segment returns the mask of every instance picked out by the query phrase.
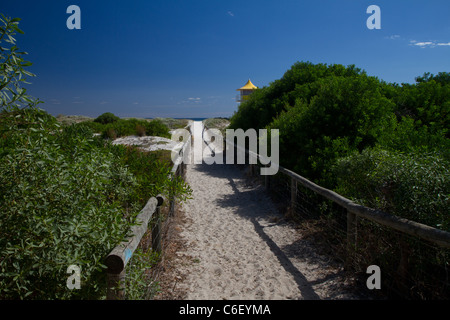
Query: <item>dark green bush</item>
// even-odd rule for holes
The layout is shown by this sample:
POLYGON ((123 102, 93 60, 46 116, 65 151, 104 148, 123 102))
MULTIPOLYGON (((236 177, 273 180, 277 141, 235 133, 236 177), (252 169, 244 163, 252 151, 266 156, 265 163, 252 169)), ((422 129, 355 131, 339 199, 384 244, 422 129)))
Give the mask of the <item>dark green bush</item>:
POLYGON ((378 208, 386 212, 429 225, 443 230, 450 231, 450 218, 448 211, 450 204, 450 162, 446 161, 437 153, 426 154, 422 153, 405 153, 375 149, 366 149, 360 154, 356 154, 340 159, 334 169, 338 182, 336 190, 341 194, 369 207, 378 208))
POLYGON ((119 120, 120 120, 120 118, 109 112, 105 113, 104 113, 96 118, 94 121, 94 122, 102 124, 108 124, 113 123, 119 120))
MULTIPOLYGON (((179 180, 170 181, 165 164, 159 171, 153 169, 160 165, 155 162, 138 162, 136 157, 126 158, 126 149, 93 136, 93 131, 104 125, 99 122, 61 127, 54 117, 34 107, 39 101, 29 97, 20 85, 30 73, 23 69, 32 64, 23 60, 23 53, 16 47, 14 36, 16 32, 23 33, 17 26, 19 19, 10 19, 1 15, 0 36, 0 77, 2 81, 0 88, 0 273, 0 299, 95 299, 104 296, 106 286, 104 258, 127 234, 143 204, 156 192, 168 195, 172 189, 184 194, 188 191, 179 180), (67 270, 73 264, 81 268, 81 290, 71 290, 66 287, 68 277, 67 270)), ((107 122, 118 119, 105 114, 102 121, 107 122)))
POLYGON ((399 121, 395 120, 395 116, 392 116, 391 126, 387 127, 379 137, 377 142, 383 149, 408 153, 428 153, 433 152, 438 154, 445 159, 450 160, 450 141, 446 136, 447 130, 434 128, 424 125, 419 125, 417 121, 410 117, 402 117, 399 121))
POLYGON ((104 293, 104 281, 99 281, 103 274, 102 260, 109 252, 125 235, 138 209, 134 207, 125 215, 124 204, 129 202, 128 189, 136 186, 136 179, 107 148, 100 147, 100 142, 94 140, 89 136, 72 129, 68 132, 59 133, 59 128, 45 121, 45 117, 41 117, 39 112, 32 114, 31 110, 17 111, 13 119, 2 118, 1 126, 7 137, 2 144, 6 147, 0 160, 0 206, 2 210, 0 217, 1 236, 0 241, 0 298, 66 299, 81 296, 85 298, 95 297, 104 293), (82 270, 82 291, 66 289, 67 267, 73 264, 80 266, 82 270))
POLYGON ((308 103, 317 93, 321 86, 316 81, 322 79, 332 77, 343 77, 348 78, 364 76, 365 72, 357 68, 353 64, 347 67, 337 64, 330 65, 324 64, 313 64, 309 62, 297 62, 286 72, 281 79, 273 81, 269 86, 255 90, 247 101, 240 105, 237 112, 230 119, 230 128, 236 129, 240 128, 246 130, 250 128, 258 129, 263 128, 270 124, 280 113, 289 109, 302 101, 308 103))
POLYGON ((169 138, 171 137, 169 129, 161 120, 157 119, 150 121, 132 118, 128 119, 122 119, 118 118, 114 121, 105 123, 94 121, 84 121, 77 124, 73 124, 73 126, 80 127, 88 127, 95 133, 100 133, 103 138, 114 139, 119 137, 135 135, 142 137, 143 136, 157 136, 169 138))
POLYGON ((115 139, 116 137, 120 137, 133 135, 144 136, 142 135, 153 136, 157 136, 170 138, 169 128, 159 120, 153 120, 150 122, 145 120, 141 120, 132 118, 130 119, 121 119, 115 122, 104 125, 102 129, 102 136, 105 138, 115 139))
POLYGON ((414 119, 417 126, 427 126, 431 134, 436 132, 440 132, 444 130, 448 138, 450 123, 450 81, 447 80, 450 78, 450 73, 440 73, 436 76, 426 73, 424 76, 416 78, 417 84, 404 84, 397 89, 397 93, 392 100, 397 104, 396 111, 399 116, 406 116, 414 119))
POLYGON ((144 126, 147 135, 152 136, 157 136, 169 138, 172 136, 169 132, 169 128, 160 120, 158 119, 154 119, 148 123, 148 120, 144 126))
POLYGON ((333 186, 333 178, 330 172, 330 168, 338 158, 347 155, 356 150, 362 150, 367 147, 374 146, 379 136, 392 125, 392 119, 388 116, 392 113, 393 103, 381 95, 379 90, 380 82, 376 79, 363 75, 356 77, 330 77, 316 81, 317 93, 309 102, 298 100, 294 106, 281 114, 270 124, 269 128, 279 129, 280 135, 280 161, 282 165, 320 183, 329 188, 333 186))
POLYGON ((78 127, 86 127, 90 129, 93 133, 97 133, 101 134, 103 130, 105 125, 102 124, 98 122, 92 121, 84 121, 76 124, 72 124, 73 126, 78 127))
POLYGON ((0 142, 0 206, 1 210, 0 221, 0 299, 71 299, 75 298, 96 299, 104 295, 106 282, 103 261, 106 256, 126 235, 136 216, 151 196, 161 193, 168 197, 170 190, 176 190, 182 198, 188 190, 180 179, 169 180, 171 162, 162 163, 152 153, 142 153, 136 149, 113 145, 98 137, 93 137, 89 127, 72 125, 61 129, 55 119, 42 111, 30 109, 17 110, 0 116, 0 128, 2 135, 0 142), (70 290, 66 287, 67 269, 72 264, 81 267, 81 290, 70 290))

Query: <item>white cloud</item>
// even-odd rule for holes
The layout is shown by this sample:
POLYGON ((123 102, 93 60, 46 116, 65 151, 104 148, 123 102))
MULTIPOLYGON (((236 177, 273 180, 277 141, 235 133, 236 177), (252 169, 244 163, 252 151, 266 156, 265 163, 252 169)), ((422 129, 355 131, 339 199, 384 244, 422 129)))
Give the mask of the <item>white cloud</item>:
POLYGON ((384 38, 387 38, 385 39, 395 40, 400 38, 400 35, 392 35, 384 38))
POLYGON ((433 48, 437 46, 450 46, 450 42, 444 42, 430 41, 426 41, 420 42, 415 40, 411 40, 410 43, 410 45, 417 46, 423 48, 428 48, 426 47, 433 48))
POLYGON ((179 105, 181 105, 185 104, 191 106, 201 105, 202 101, 202 98, 198 97, 188 97, 190 98, 185 98, 176 103, 179 105))
POLYGON ((226 13, 232 17, 234 17, 235 16, 233 12, 231 11, 227 11, 228 12, 226 13))
POLYGON ((414 43, 415 46, 424 47, 429 46, 433 46, 434 44, 434 43, 429 41, 427 42, 418 42, 414 43))

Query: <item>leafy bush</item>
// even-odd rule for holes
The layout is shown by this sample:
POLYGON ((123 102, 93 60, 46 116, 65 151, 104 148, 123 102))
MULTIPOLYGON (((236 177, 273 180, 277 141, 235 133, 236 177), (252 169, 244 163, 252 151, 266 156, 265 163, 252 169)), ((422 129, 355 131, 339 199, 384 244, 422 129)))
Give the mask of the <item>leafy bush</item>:
POLYGON ((387 212, 441 229, 450 231, 450 217, 448 213, 450 202, 450 163, 435 153, 428 154, 418 153, 403 153, 378 149, 366 149, 361 153, 340 159, 334 169, 338 182, 337 191, 343 195, 354 199, 364 205, 380 209, 387 212))
POLYGON ((128 170, 136 175, 137 184, 133 192, 130 192, 130 196, 135 202, 139 202, 143 208, 148 199, 149 194, 153 195, 162 194, 168 199, 169 197, 169 190, 175 189, 181 200, 183 200, 185 196, 190 189, 183 181, 181 177, 174 178, 171 182, 168 178, 173 164, 170 157, 170 151, 164 150, 160 150, 156 152, 145 152, 134 146, 119 146, 118 151, 120 155, 122 163, 127 166, 128 170))
POLYGON ((78 127, 86 127, 90 129, 93 133, 96 133, 101 134, 103 131, 105 126, 102 124, 98 122, 90 121, 84 121, 76 124, 72 124, 73 126, 78 127))
POLYGON ((428 153, 432 152, 438 154, 445 159, 450 160, 450 141, 446 136, 446 130, 437 129, 424 125, 420 125, 413 118, 404 116, 399 120, 395 120, 395 116, 392 116, 391 122, 391 126, 387 127, 380 135, 378 139, 377 144, 386 150, 399 151, 407 153, 428 153))
POLYGON ((430 127, 430 132, 436 131, 445 130, 447 134, 450 126, 450 80, 450 73, 446 73, 442 72, 435 76, 426 72, 422 77, 416 77, 417 84, 403 84, 397 91, 397 95, 392 98, 397 103, 397 113, 401 116, 407 116, 413 118, 417 125, 430 127))
POLYGON ((146 134, 152 136, 157 136, 169 138, 171 137, 171 134, 169 133, 169 129, 162 121, 158 119, 155 119, 149 122, 148 123, 147 121, 145 125, 143 125, 146 131, 146 134))
POLYGON ((102 124, 108 124, 113 123, 119 120, 120 120, 120 118, 109 112, 105 113, 104 113, 96 118, 94 121, 94 122, 102 124))
POLYGON ((280 130, 280 159, 281 165, 291 168, 295 171, 328 187, 333 187, 333 178, 329 170, 338 158, 347 155, 356 150, 362 150, 367 147, 374 146, 378 138, 388 127, 392 126, 392 121, 389 117, 394 104, 380 94, 379 88, 380 84, 377 79, 362 75, 358 77, 330 77, 316 81, 317 93, 308 103, 299 99, 293 107, 279 115, 268 127, 280 130))
MULTIPOLYGON (((17 26, 19 19, 11 19, 1 16, 0 39, 8 44, 1 43, 0 58, 0 108, 0 299, 63 299, 80 298, 95 299, 104 295, 106 282, 103 261, 106 256, 127 234, 137 215, 147 200, 156 192, 168 195, 174 189, 184 195, 189 191, 180 179, 171 180, 168 174, 168 164, 161 165, 155 161, 148 162, 137 160, 140 156, 127 157, 128 152, 125 147, 113 145, 107 141, 93 136, 93 131, 106 124, 91 122, 62 127, 54 117, 34 107, 39 101, 28 96, 20 85, 29 73, 23 69, 31 64, 23 60, 24 53, 18 51, 13 34, 22 32, 17 26), (71 264, 81 267, 81 290, 69 290, 66 286, 68 276, 67 269, 71 264)), ((162 130, 158 125, 153 125, 148 132, 162 130)))
POLYGON ((102 136, 105 138, 115 139, 117 137, 136 135, 142 136, 147 135, 157 136, 170 138, 169 128, 163 124, 160 120, 153 120, 149 122, 145 120, 133 119, 121 119, 115 122, 104 125, 102 129, 102 136))
POLYGON ((247 101, 241 104, 238 110, 231 118, 230 128, 235 129, 240 128, 246 130, 250 128, 258 129, 263 128, 270 124, 281 112, 289 110, 293 106, 302 102, 308 103, 317 93, 321 85, 315 82, 323 78, 335 77, 342 77, 349 78, 362 76, 366 73, 352 65, 347 67, 337 64, 332 65, 322 64, 313 64, 309 62, 297 62, 286 72, 281 79, 273 81, 269 86, 254 91, 247 101))
POLYGON ((56 120, 41 110, 31 109, 18 109, 13 112, 4 112, 0 120, 2 139, 0 143, 0 206, 2 210, 0 217, 0 257, 0 298, 62 299, 83 298, 96 299, 105 293, 105 286, 103 259, 125 236, 136 216, 151 196, 161 193, 168 198, 170 191, 175 190, 182 200, 190 191, 181 178, 170 180, 171 161, 162 162, 160 153, 144 153, 133 147, 116 146, 98 137, 93 137, 89 127, 73 125, 61 130, 56 120), (66 289, 67 267, 73 264, 80 266, 82 271, 82 290, 70 290, 66 289))
POLYGON ((59 133, 58 128, 41 117, 39 112, 33 114, 30 109, 25 112, 17 111, 13 118, 3 117, 2 129, 6 134, 6 139, 2 140, 3 154, 0 160, 0 202, 2 210, 0 225, 1 229, 0 250, 2 258, 0 262, 0 297, 5 298, 65 299, 78 296, 89 297, 97 296, 103 292, 104 281, 100 281, 103 269, 102 260, 109 252, 125 235, 138 211, 137 207, 130 207, 129 213, 124 212, 124 204, 129 202, 128 189, 136 186, 136 179, 107 148, 101 147, 101 143, 86 134, 74 131, 59 133), (66 289, 67 267, 72 264, 80 266, 82 270, 82 291, 66 289))
POLYGON ((40 103, 40 101, 31 97, 26 94, 26 89, 21 86, 22 83, 26 83, 26 76, 32 77, 36 76, 24 68, 31 66, 31 62, 25 60, 24 57, 27 53, 22 51, 17 47, 15 37, 16 33, 24 33, 18 26, 21 19, 17 18, 12 19, 1 14, 0 23, 0 52, 0 110, 12 107, 28 106, 33 107, 40 103))

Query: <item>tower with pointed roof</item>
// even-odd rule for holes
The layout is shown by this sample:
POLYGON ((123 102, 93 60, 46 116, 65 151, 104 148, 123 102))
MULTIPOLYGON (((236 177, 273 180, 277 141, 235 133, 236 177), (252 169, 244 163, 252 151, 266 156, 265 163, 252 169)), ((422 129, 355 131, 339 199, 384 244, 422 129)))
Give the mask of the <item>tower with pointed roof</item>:
POLYGON ((247 83, 242 87, 236 90, 239 91, 240 91, 240 96, 239 94, 236 100, 240 103, 246 101, 249 97, 249 96, 257 87, 252 83, 250 79, 249 79, 247 83))

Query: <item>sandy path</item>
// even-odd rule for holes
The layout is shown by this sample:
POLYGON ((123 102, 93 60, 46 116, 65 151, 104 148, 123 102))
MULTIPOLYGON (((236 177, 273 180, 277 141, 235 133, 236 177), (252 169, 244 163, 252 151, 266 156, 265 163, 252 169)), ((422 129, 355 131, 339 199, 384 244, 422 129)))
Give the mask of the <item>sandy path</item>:
MULTIPOLYGON (((188 246, 183 255, 191 256, 191 264, 180 265, 178 272, 185 275, 185 280, 176 285, 187 292, 187 299, 344 299, 358 298, 346 292, 340 274, 340 270, 329 267, 326 260, 316 254, 309 243, 302 239, 297 229, 283 218, 268 199, 262 186, 250 184, 240 169, 233 165, 222 165, 192 164, 187 166, 186 179, 193 190, 193 199, 187 201, 182 207, 187 219, 182 228, 181 236, 188 246)), ((194 159, 199 159, 197 154, 201 148, 201 122, 194 122, 194 159)))

